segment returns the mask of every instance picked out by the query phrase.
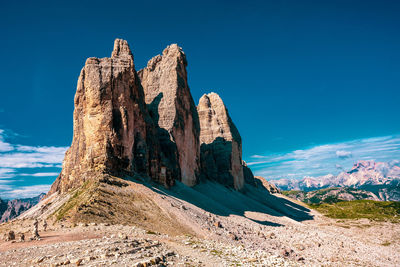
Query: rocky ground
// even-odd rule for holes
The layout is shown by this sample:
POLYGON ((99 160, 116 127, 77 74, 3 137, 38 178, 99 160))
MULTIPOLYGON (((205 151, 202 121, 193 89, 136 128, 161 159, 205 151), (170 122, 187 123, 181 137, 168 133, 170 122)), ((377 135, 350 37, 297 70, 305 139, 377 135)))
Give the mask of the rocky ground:
MULTIPOLYGON (((246 249, 240 242, 236 244, 201 239, 188 235, 172 237, 167 235, 148 231, 132 226, 115 225, 109 226, 105 224, 93 224, 70 227, 61 227, 52 228, 45 232, 41 232, 41 239, 32 241, 9 241, 0 243, 0 266, 110 266, 209 266, 228 266, 246 263, 278 266, 293 266, 297 264, 278 256, 273 256, 265 251, 246 249)), ((24 225, 27 221, 17 223, 24 225)))
MULTIPOLYGON (((0 225, 0 233, 5 234, 12 229, 16 234, 16 241, 0 241, 0 266, 112 266, 275 266, 400 266, 400 225, 382 222, 372 222, 368 220, 348 221, 333 220, 322 216, 312 211, 314 218, 300 222, 285 217, 273 216, 265 213, 249 211, 242 216, 234 215, 223 216, 212 213, 179 199, 163 195, 164 202, 169 204, 169 209, 178 211, 178 221, 191 219, 193 234, 169 235, 143 229, 136 226, 120 225, 110 225, 102 223, 77 224, 59 223, 51 224, 46 232, 40 231, 41 240, 30 240, 32 219, 21 219, 0 225), (25 233, 26 241, 18 241, 21 233, 25 233)), ((43 230, 40 223, 38 230, 43 230)))

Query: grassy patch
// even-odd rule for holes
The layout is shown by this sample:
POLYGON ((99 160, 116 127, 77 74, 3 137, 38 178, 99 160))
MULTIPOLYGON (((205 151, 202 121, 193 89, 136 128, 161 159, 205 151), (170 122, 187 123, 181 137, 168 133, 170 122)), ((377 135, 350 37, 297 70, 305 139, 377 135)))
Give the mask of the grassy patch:
POLYGON ((223 252, 215 249, 214 249, 210 251, 211 254, 217 256, 222 256, 223 254, 223 252))
POLYGON ((76 190, 72 197, 54 213, 56 216, 57 221, 58 221, 64 218, 66 214, 74 208, 77 207, 80 202, 80 197, 85 191, 88 187, 89 185, 89 181, 86 181, 80 188, 76 190))
POLYGON ((368 200, 355 200, 353 201, 342 201, 335 203, 311 204, 309 206, 330 218, 341 219, 358 219, 365 218, 376 221, 381 221, 400 222, 400 202, 396 202, 390 201, 389 202, 368 200))
POLYGON ((155 235, 157 235, 157 233, 153 231, 146 231, 146 234, 155 235))
POLYGON ((290 190, 286 191, 282 191, 282 194, 286 196, 291 196, 296 195, 300 193, 302 193, 305 191, 293 190, 290 190))

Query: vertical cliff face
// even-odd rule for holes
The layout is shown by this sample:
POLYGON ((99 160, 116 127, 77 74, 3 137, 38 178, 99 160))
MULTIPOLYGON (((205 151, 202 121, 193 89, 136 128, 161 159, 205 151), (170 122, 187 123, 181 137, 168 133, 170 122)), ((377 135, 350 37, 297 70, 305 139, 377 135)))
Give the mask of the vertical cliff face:
POLYGON ((138 72, 145 95, 145 101, 148 105, 149 111, 153 119, 159 128, 158 131, 161 144, 161 149, 165 157, 169 158, 172 163, 176 162, 174 174, 176 178, 180 180, 187 185, 192 186, 198 182, 200 159, 199 133, 200 131, 197 111, 187 83, 186 58, 181 48, 174 44, 167 47, 161 55, 156 56, 149 61, 147 67, 138 72))
POLYGON ((153 176, 157 181, 159 170, 156 139, 152 121, 148 115, 144 101, 144 96, 134 66, 133 57, 127 41, 116 39, 111 58, 88 58, 80 74, 75 97, 74 124, 74 131, 72 144, 66 154, 63 164, 63 169, 57 180, 53 185, 51 191, 64 191, 82 183, 94 173, 100 172, 124 174, 143 173, 153 176), (148 166, 152 162, 153 167, 148 166))
POLYGON ((229 186, 231 186, 238 190, 242 189, 244 184, 244 178, 242 162, 242 146, 240 134, 233 123, 221 98, 215 93, 210 93, 201 97, 197 108, 200 122, 201 162, 202 171, 208 179, 215 180, 229 186))

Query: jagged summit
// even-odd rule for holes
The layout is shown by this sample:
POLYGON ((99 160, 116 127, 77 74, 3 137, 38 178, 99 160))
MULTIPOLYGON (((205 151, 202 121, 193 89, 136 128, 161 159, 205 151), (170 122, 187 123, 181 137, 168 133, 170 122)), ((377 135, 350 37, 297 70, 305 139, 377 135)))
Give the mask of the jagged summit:
POLYGON ((165 56, 174 56, 185 57, 185 53, 184 53, 182 48, 175 43, 169 45, 163 50, 162 55, 165 56))
POLYGON ((220 96, 216 93, 212 92, 211 93, 205 94, 200 98, 198 108, 198 112, 202 114, 201 116, 206 116, 207 120, 203 121, 206 123, 211 124, 206 127, 202 127, 201 130, 202 133, 200 137, 202 143, 210 143, 216 139, 216 138, 221 137, 229 141, 236 140, 237 142, 241 142, 241 137, 237 129, 229 115, 228 111, 220 96))
POLYGON ((125 40, 119 39, 117 38, 114 42, 114 47, 111 56, 113 58, 126 56, 134 58, 133 57, 131 50, 127 41, 125 40))

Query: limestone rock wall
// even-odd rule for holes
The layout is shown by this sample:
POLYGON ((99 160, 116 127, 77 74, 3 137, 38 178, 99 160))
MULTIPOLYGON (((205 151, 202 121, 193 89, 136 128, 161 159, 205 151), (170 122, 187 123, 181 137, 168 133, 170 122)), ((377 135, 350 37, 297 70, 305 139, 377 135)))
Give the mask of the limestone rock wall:
POLYGON ((132 53, 127 42, 117 38, 110 58, 88 58, 80 74, 74 102, 75 106, 73 118, 74 131, 72 143, 65 156, 61 173, 52 186, 50 192, 64 192, 81 185, 87 180, 105 173, 120 176, 144 175, 168 187, 174 184, 174 180, 181 180, 185 185, 193 186, 199 183, 200 177, 215 180, 239 190, 243 188, 245 182, 254 184, 254 177, 249 168, 242 164, 242 144, 240 135, 232 121, 224 104, 219 96, 214 93, 202 96, 196 109, 187 81, 186 58, 181 48, 174 44, 167 47, 162 54, 151 59, 143 70, 136 72, 132 53))
POLYGON ((138 72, 145 95, 145 101, 148 105, 149 111, 155 122, 159 128, 158 130, 161 142, 161 146, 165 156, 178 163, 178 170, 174 172, 177 178, 187 185, 192 186, 198 183, 200 162, 199 135, 200 130, 198 116, 195 105, 188 86, 186 67, 187 63, 185 55, 180 47, 174 44, 167 47, 162 54, 151 59, 148 63, 147 67, 138 72))
POLYGON ((135 172, 149 174, 157 181, 160 169, 157 143, 151 141, 156 138, 154 127, 146 109, 143 92, 136 73, 132 54, 127 42, 116 38, 111 58, 88 58, 81 72, 78 81, 74 103, 75 107, 73 119, 74 128, 72 145, 66 153, 61 174, 53 185, 51 191, 65 191, 82 183, 96 173, 101 172, 124 174, 131 175, 135 172))
POLYGON ((221 98, 215 93, 206 94, 201 97, 197 108, 200 121, 201 163, 202 171, 208 179, 215 180, 226 185, 231 186, 238 190, 242 189, 244 184, 244 178, 242 162, 242 143, 240 135, 236 127, 233 123, 221 98))

